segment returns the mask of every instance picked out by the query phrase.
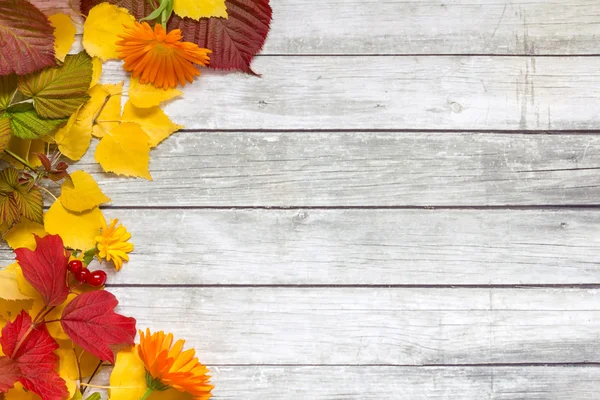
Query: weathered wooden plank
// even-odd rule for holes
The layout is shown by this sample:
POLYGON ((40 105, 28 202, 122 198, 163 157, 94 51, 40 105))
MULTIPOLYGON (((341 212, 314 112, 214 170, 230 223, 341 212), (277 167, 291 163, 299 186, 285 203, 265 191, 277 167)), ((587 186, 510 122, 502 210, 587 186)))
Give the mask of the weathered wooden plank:
MULTIPOLYGON (((374 0, 350 0, 331 2, 324 2, 320 0, 307 0, 300 2, 292 0, 278 0, 272 3, 274 16, 270 34, 262 54, 527 54, 597 54, 597 38, 600 34, 600 27, 597 23, 599 15, 595 0, 548 1, 544 0, 527 1, 519 0, 500 2, 493 0, 476 1, 460 0, 450 2, 439 0, 423 0, 417 1, 399 0, 382 2, 374 0)), ((68 0, 34 0, 35 4, 45 10, 69 10, 68 0)))
MULTIPOLYGON (((600 271, 598 267, 600 212, 585 210, 516 211, 444 210, 153 210, 105 210, 107 216, 120 218, 132 233, 135 250, 130 261, 122 271, 110 277, 110 283, 125 284, 272 285, 441 285, 589 284, 600 284, 600 271)), ((4 245, 0 254, 1 266, 14 260, 13 252, 4 245)))
POLYGON ((152 151, 150 166, 154 181, 117 178, 103 173, 93 157, 93 148, 76 167, 90 171, 116 205, 123 207, 142 206, 406 206, 558 205, 586 205, 599 203, 600 136, 584 135, 538 135, 423 133, 307 133, 179 132, 152 151))
MULTIPOLYGON (((215 386, 214 399, 280 400, 304 398, 314 400, 348 399, 431 400, 463 400, 484 399, 507 400, 547 400, 552 399, 597 400, 597 383, 600 378, 600 369, 593 367, 486 367, 385 367, 323 366, 219 366, 211 368, 212 382, 215 386)), ((106 369, 92 383, 99 385, 107 384, 110 370, 106 369)))
MULTIPOLYGON (((227 74, 208 71, 193 84, 185 88, 185 97, 172 102, 164 108, 174 120, 189 129, 465 129, 549 130, 597 129, 599 124, 600 94, 600 57, 553 57, 549 58, 506 57, 293 57, 258 57, 253 64, 254 70, 263 74, 262 78, 241 74, 227 74)), ((104 82, 122 81, 126 75, 118 63, 112 62, 105 66, 104 82)))
POLYGON ((121 311, 136 318, 140 327, 171 331, 178 336, 185 337, 191 346, 196 346, 206 364, 390 364, 397 365, 578 362, 597 361, 600 326, 600 290, 450 289, 299 288, 124 288, 111 288, 120 301, 121 311))

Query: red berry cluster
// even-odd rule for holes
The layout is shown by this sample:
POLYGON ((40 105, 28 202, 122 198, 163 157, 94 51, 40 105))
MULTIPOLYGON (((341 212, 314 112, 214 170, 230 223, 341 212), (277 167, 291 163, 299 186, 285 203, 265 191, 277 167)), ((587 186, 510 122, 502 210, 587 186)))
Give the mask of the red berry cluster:
POLYGON ((93 287, 99 287, 103 286, 106 282, 107 278, 107 274, 102 270, 90 271, 87 268, 83 268, 83 263, 79 260, 73 260, 68 263, 68 269, 78 282, 85 283, 93 287))

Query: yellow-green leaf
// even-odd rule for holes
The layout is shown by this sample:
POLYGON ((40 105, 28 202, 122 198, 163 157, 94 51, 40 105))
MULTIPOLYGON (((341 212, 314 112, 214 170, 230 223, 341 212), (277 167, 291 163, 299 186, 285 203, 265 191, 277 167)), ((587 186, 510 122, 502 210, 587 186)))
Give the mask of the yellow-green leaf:
POLYGON ((141 108, 135 107, 129 100, 125 105, 122 117, 123 122, 133 122, 139 124, 149 137, 149 142, 151 147, 154 147, 173 133, 184 127, 173 123, 163 111, 160 107, 141 108))
POLYGON ((19 78, 18 88, 25 95, 33 98, 35 109, 40 116, 46 118, 57 118, 68 117, 89 99, 88 91, 92 77, 92 62, 90 56, 83 52, 73 55, 66 56, 64 63, 59 67, 48 68, 36 73, 24 76, 19 78))
POLYGON ((13 135, 23 139, 35 139, 52 133, 67 120, 65 119, 43 119, 34 111, 32 103, 22 103, 10 106, 6 111, 6 115, 11 119, 11 130, 13 135))
POLYGON ((76 171, 70 174, 73 183, 66 181, 61 185, 61 194, 58 199, 67 210, 77 212, 87 211, 101 204, 112 201, 111 199, 103 194, 98 185, 91 175, 83 171, 76 171))
POLYGON ((116 50, 116 41, 119 40, 118 35, 123 33, 124 29, 123 25, 133 25, 135 18, 124 8, 118 7, 107 2, 104 2, 91 9, 84 24, 82 43, 88 54, 94 57, 98 57, 104 61, 118 58, 118 54, 116 50))
POLYGON ((44 222, 44 226, 47 233, 60 235, 65 245, 74 249, 85 250, 92 248, 96 245, 95 237, 99 235, 102 226, 105 221, 101 211, 96 207, 89 211, 81 213, 73 213, 63 207, 60 201, 55 201, 45 215, 44 222))
POLYGON ((9 141, 11 137, 11 123, 10 118, 4 117, 0 117, 0 153, 2 153, 8 146, 9 141))
POLYGON ((152 179, 149 170, 149 155, 150 147, 148 135, 143 131, 139 124, 133 123, 122 123, 104 136, 96 148, 95 157, 96 160, 106 172, 113 172, 122 175, 140 177, 150 180, 152 179))
POLYGON ((48 18, 51 24, 54 28, 54 35, 55 39, 54 44, 55 52, 55 56, 59 61, 64 61, 74 42, 75 38, 76 29, 71 19, 71 17, 63 13, 59 13, 49 16, 48 18))
POLYGON ((174 7, 173 9, 175 13, 182 17, 187 17, 197 21, 201 18, 208 18, 213 17, 224 18, 228 18, 225 0, 204 0, 200 1, 196 0, 174 0, 174 7))
POLYGON ((9 75, 0 76, 0 112, 8 108, 17 88, 17 76, 13 74, 9 75))
POLYGON ((162 88, 157 88, 151 84, 141 84, 138 78, 131 78, 129 91, 128 93, 131 103, 135 106, 141 108, 147 108, 157 106, 161 103, 183 94, 180 90, 170 88, 166 90, 162 88))

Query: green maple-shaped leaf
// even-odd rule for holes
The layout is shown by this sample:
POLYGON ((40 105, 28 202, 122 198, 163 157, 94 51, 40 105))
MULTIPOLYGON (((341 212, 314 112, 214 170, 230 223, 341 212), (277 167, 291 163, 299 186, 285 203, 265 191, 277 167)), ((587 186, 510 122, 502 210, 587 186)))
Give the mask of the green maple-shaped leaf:
POLYGON ((1 154, 8 145, 8 143, 11 134, 10 119, 5 117, 0 117, 0 152, 1 154))
POLYGON ((0 76, 0 112, 8 108, 17 88, 17 76, 13 74, 10 75, 0 76))
POLYGON ((21 75, 30 73, 48 66, 55 65, 54 37, 53 35, 54 29, 45 15, 27 0, 1 0, 0 5, 0 43, 2 47, 0 54, 0 75, 7 75, 13 73, 21 75))
POLYGON ((25 184, 20 184, 13 193, 13 197, 21 215, 35 222, 43 223, 43 199, 41 191, 37 188, 30 188, 25 184))
POLYGON ((11 121, 11 126, 12 134, 23 139, 35 139, 51 133, 67 120, 65 119, 42 119, 33 108, 32 103, 21 103, 10 106, 6 111, 5 117, 9 117, 11 121))
POLYGON ((29 181, 20 182, 18 171, 14 168, 8 167, 0 171, 0 223, 13 224, 22 216, 39 223, 43 223, 43 198, 39 188, 33 187, 29 181))
POLYGON ((40 116, 46 118, 57 118, 68 117, 90 98, 87 93, 92 77, 92 63, 91 58, 85 51, 74 55, 67 56, 62 66, 58 67, 47 68, 34 74, 19 77, 18 87, 20 92, 33 99, 35 109, 40 116))

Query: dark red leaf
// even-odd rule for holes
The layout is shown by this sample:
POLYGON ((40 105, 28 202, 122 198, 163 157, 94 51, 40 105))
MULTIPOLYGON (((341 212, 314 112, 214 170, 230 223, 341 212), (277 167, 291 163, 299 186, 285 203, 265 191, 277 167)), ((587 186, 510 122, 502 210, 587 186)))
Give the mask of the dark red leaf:
MULTIPOLYGON (((168 30, 179 28, 182 32, 184 40, 196 43, 201 47, 209 49, 213 51, 210 57, 210 68, 225 70, 237 70, 254 74, 250 67, 251 60, 262 48, 268 34, 272 17, 272 10, 269 4, 269 0, 226 0, 228 18, 204 18, 197 21, 187 18, 182 18, 174 14, 168 23, 168 30)), ((136 18, 143 18, 152 11, 146 0, 109 0, 110 3, 129 9, 136 18)), ((86 15, 92 7, 102 2, 104 0, 82 0, 82 11, 86 15)))
POLYGON ((7 357, 0 357, 0 392, 5 392, 13 387, 15 382, 17 382, 20 376, 20 371, 15 361, 7 357))
POLYGON ((112 345, 133 345, 136 332, 136 322, 134 318, 127 317, 114 313, 114 308, 118 305, 118 301, 114 295, 103 290, 80 294, 66 306, 62 315, 61 322, 64 332, 77 344, 87 351, 105 361, 115 362, 114 354, 110 347, 112 345))
POLYGON ((52 166, 50 161, 46 155, 42 153, 34 153, 39 159, 42 164, 42 165, 47 172, 51 171, 52 170, 52 166))
POLYGON ((9 322, 2 330, 0 341, 4 353, 12 360, 19 370, 19 380, 25 388, 39 395, 45 400, 61 400, 69 396, 65 383, 57 373, 58 363, 58 357, 54 352, 59 346, 49 333, 44 323, 33 328, 31 317, 23 310, 13 322, 9 322))
POLYGON ((53 33, 54 29, 45 15, 27 0, 2 0, 0 4, 0 41, 2 48, 0 55, 0 75, 5 75, 13 73, 24 75, 55 64, 54 39, 53 33))
POLYGON ((16 258, 22 269, 25 278, 41 295, 46 305, 51 306, 56 306, 62 304, 66 299, 68 295, 68 288, 66 283, 67 267, 69 256, 65 250, 62 239, 57 235, 48 235, 43 238, 35 237, 37 245, 35 251, 30 250, 26 248, 20 248, 15 250, 16 258))

